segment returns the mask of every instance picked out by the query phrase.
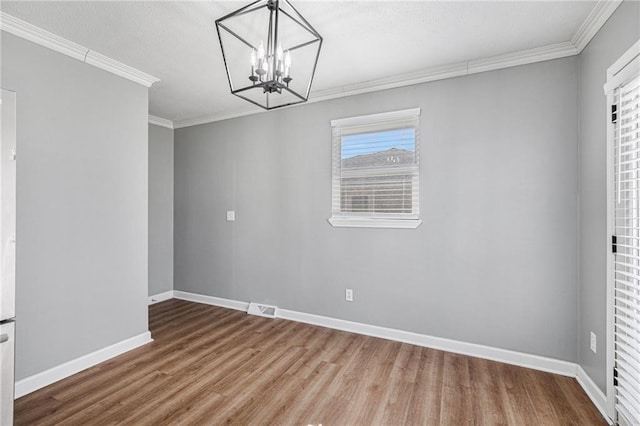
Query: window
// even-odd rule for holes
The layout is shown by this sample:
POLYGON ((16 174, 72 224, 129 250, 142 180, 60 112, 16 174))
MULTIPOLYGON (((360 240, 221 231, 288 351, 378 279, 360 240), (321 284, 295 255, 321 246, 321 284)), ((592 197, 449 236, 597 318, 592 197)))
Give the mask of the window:
POLYGON ((333 142, 332 157, 332 215, 329 221, 333 226, 407 228, 415 228, 421 223, 419 216, 419 123, 420 108, 335 120, 331 121, 333 142))

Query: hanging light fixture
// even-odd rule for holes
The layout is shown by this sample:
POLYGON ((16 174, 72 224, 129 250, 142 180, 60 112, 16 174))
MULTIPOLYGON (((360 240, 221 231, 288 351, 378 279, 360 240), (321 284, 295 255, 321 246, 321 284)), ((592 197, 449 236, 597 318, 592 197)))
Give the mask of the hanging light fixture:
POLYGON ((307 101, 315 72, 322 43, 322 37, 294 7, 286 0, 258 0, 215 21, 231 93, 243 99, 268 110, 307 101))

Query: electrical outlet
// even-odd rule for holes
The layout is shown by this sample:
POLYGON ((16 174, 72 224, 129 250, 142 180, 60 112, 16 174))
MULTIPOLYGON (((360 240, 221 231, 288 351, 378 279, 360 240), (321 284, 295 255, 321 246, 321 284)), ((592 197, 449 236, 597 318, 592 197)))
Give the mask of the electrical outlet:
POLYGON ((226 220, 229 221, 235 221, 235 211, 227 211, 226 214, 226 220))
POLYGON ((591 332, 590 335, 590 348, 593 353, 596 353, 597 351, 597 338, 595 333, 591 332))
POLYGON ((345 294, 345 300, 349 302, 352 302, 353 300, 353 290, 348 288, 347 287, 345 294))

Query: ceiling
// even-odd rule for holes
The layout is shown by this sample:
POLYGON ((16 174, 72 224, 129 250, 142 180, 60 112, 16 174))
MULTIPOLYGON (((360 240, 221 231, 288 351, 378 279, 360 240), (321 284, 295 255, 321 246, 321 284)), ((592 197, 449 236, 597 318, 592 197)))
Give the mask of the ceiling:
MULTIPOLYGON (((594 8, 596 1, 316 1, 292 0, 296 7, 324 38, 324 42, 311 94, 369 81, 387 78, 440 66, 570 41, 594 8)), ((244 5, 249 0, 237 2, 121 1, 72 1, 20 2, 2 1, 2 11, 161 79, 150 88, 150 114, 173 121, 182 121, 211 116, 219 116, 247 109, 247 103, 230 94, 214 23, 216 19, 244 5)))

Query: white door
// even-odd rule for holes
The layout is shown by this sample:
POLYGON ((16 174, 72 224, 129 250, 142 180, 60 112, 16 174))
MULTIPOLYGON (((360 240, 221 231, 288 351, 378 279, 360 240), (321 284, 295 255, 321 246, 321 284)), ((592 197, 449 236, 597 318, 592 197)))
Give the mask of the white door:
POLYGON ((640 425, 640 76, 635 72, 626 72, 623 81, 618 82, 613 90, 610 115, 613 137, 613 168, 614 202, 612 249, 614 253, 613 268, 612 322, 613 340, 613 390, 616 420, 621 424, 640 425))
POLYGON ((0 100, 1 119, 0 124, 1 129, 0 150, 0 255, 1 262, 0 281, 0 321, 15 317, 15 271, 16 249, 15 245, 16 213, 16 93, 2 88, 0 100))

